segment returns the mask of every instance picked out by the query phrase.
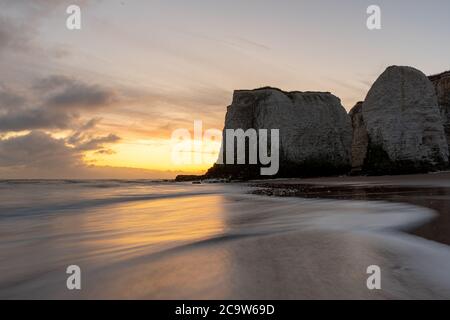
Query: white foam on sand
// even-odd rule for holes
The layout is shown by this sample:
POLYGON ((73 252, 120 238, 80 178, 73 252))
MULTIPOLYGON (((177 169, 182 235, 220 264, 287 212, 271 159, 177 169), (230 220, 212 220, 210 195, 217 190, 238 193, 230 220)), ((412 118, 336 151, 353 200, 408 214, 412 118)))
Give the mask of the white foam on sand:
MULTIPOLYGON (((395 256, 400 263, 399 269, 408 271, 409 277, 413 277, 415 282, 423 282, 434 298, 450 298, 450 248, 446 245, 435 242, 406 233, 407 231, 424 224, 433 219, 438 214, 431 209, 407 204, 378 201, 367 202, 342 200, 340 204, 358 211, 358 213, 348 213, 336 211, 331 214, 326 214, 312 218, 309 224, 311 229, 349 232, 365 237, 382 250, 395 256)), ((317 200, 321 203, 325 200, 317 200)))

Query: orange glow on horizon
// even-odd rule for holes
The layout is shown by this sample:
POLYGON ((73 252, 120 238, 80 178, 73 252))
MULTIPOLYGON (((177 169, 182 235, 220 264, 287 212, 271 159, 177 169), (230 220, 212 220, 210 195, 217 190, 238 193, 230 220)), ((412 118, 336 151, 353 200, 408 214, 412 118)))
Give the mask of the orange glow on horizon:
POLYGON ((89 152, 85 153, 84 158, 85 162, 90 165, 100 166, 119 167, 137 168, 141 169, 169 171, 204 172, 214 164, 217 159, 220 148, 220 142, 214 141, 207 141, 203 142, 201 152, 194 151, 193 146, 197 143, 193 140, 183 142, 185 145, 184 151, 176 156, 184 157, 175 162, 173 158, 173 141, 165 139, 153 139, 149 140, 140 140, 120 142, 109 147, 114 152, 110 154, 102 154, 94 152, 89 152))

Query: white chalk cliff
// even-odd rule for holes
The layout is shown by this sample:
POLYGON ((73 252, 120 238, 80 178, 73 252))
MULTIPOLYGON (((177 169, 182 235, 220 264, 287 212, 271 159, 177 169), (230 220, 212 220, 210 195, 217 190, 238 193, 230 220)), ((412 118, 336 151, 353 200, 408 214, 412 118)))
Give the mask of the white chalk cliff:
MULTIPOLYGON (((340 99, 330 93, 320 92, 286 92, 273 88, 263 88, 252 90, 239 90, 234 92, 232 104, 228 108, 225 123, 225 129, 280 129, 280 176, 323 175, 340 172, 345 172, 351 167, 351 148, 352 130, 350 118, 341 104, 340 99)), ((233 166, 241 174, 243 170, 249 170, 245 167, 233 166)))
POLYGON ((432 82, 435 88, 440 109, 441 113, 441 117, 443 121, 444 128, 446 135, 448 145, 450 150, 450 72, 448 71, 432 76, 428 77, 432 82))
POLYGON ((362 107, 362 116, 369 139, 365 162, 366 169, 379 173, 406 172, 425 171, 447 166, 449 151, 435 91, 433 85, 421 71, 410 67, 391 66, 378 78, 369 91, 362 107))
MULTIPOLYGON (((375 82, 369 91, 364 102, 359 103, 347 114, 338 97, 326 92, 287 92, 269 87, 252 90, 238 90, 234 92, 232 104, 228 108, 225 121, 225 129, 280 129, 280 170, 278 176, 288 177, 311 176, 321 176, 348 172, 350 167, 369 174, 383 174, 425 172, 449 168, 450 120, 450 71, 429 78, 420 71, 411 67, 391 66, 386 69, 375 82)), ((207 173, 205 177, 259 178, 259 165, 222 165, 216 164, 207 173)))

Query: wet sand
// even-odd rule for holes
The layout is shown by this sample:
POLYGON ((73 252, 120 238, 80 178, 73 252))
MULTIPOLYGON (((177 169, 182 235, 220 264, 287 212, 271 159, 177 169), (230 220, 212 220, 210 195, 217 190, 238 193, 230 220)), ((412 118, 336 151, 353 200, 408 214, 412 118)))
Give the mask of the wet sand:
POLYGON ((412 234, 434 241, 450 245, 450 172, 429 174, 394 176, 368 177, 357 176, 353 177, 340 177, 309 179, 283 179, 262 181, 252 184, 258 188, 254 193, 263 195, 287 197, 296 197, 322 199, 369 200, 379 200, 399 203, 406 203, 429 208, 439 213, 432 221, 411 231, 412 234))
POLYGON ((402 254, 400 250, 381 247, 377 239, 350 233, 308 231, 287 233, 263 237, 233 240, 218 244, 208 244, 195 248, 187 248, 165 254, 152 260, 147 260, 134 264, 116 281, 105 281, 100 277, 101 282, 112 284, 92 292, 83 298, 113 298, 127 299, 139 297, 143 299, 261 299, 265 300, 284 299, 444 299, 449 297, 449 292, 432 284, 427 280, 421 279, 413 262, 408 260, 408 254, 402 254), (382 278, 382 290, 368 290, 366 286, 367 275, 365 271, 368 265, 379 265, 383 271, 382 278))
MULTIPOLYGON (((0 211, 0 260, 6 262, 0 265, 0 298, 5 299, 441 299, 450 298, 450 251, 448 246, 404 233, 430 221, 434 216, 434 211, 421 207, 393 202, 325 199, 324 187, 343 195, 357 191, 340 190, 343 179, 338 178, 327 187, 315 180, 306 185, 306 194, 297 180, 258 182, 257 190, 279 195, 302 192, 314 199, 270 197, 248 194, 252 190, 242 184, 219 185, 159 184, 149 186, 122 184, 118 186, 83 182, 79 186, 65 183, 16 186, 5 185, 3 192, 10 202, 0 211), (66 267, 73 263, 82 268, 82 291, 69 291, 66 287, 66 267), (371 291, 366 288, 367 268, 372 264, 382 268, 382 290, 371 291), (26 207, 21 199, 30 199, 26 207), (31 200, 26 194, 33 194, 36 198, 31 200), (49 194, 56 200, 49 203, 49 194), (74 201, 74 194, 81 198, 74 201)), ((377 187, 375 182, 369 186, 362 180, 359 185, 377 187)), ((355 188, 354 182, 348 182, 348 188, 355 188)), ((392 191, 396 195, 403 194, 396 190, 392 191)))

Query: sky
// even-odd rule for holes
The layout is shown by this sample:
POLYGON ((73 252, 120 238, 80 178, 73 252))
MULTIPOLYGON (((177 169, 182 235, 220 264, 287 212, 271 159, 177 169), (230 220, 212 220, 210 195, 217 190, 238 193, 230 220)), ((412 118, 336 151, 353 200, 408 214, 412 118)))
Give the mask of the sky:
POLYGON ((220 141, 202 141, 208 151, 202 163, 180 164, 173 161, 171 136, 175 129, 186 128, 192 132, 195 121, 202 121, 203 129, 222 129, 226 111, 234 90, 273 86, 288 91, 329 91, 340 98, 344 107, 349 111, 356 102, 363 100, 372 83, 389 65, 407 65, 415 67, 427 74, 435 74, 450 69, 450 2, 446 0, 417 1, 409 0, 384 1, 342 0, 289 1, 285 0, 229 0, 225 1, 79 0, 0 0, 0 178, 170 178, 180 173, 199 173, 211 166, 220 147, 220 141), (67 7, 73 3, 81 8, 81 30, 70 30, 66 27, 67 7), (366 8, 373 3, 381 8, 381 30, 368 30, 366 8))

